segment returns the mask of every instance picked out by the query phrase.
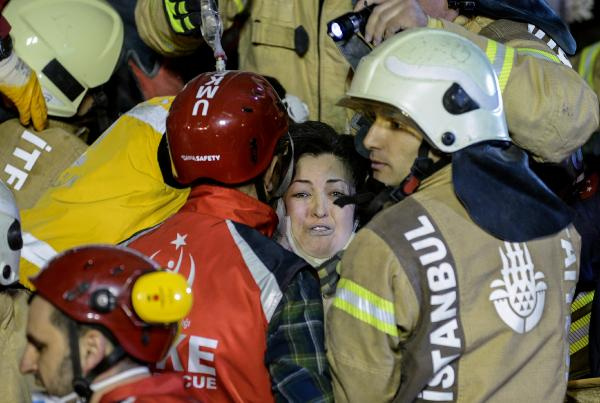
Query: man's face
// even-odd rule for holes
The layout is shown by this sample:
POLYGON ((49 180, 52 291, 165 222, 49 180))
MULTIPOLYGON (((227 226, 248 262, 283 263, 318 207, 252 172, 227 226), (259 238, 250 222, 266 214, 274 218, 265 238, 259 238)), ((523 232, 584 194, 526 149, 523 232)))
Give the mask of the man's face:
POLYGON ((48 394, 61 397, 73 391, 72 384, 73 377, 68 339, 66 332, 56 327, 52 322, 52 314, 56 309, 48 302, 37 295, 31 302, 29 312, 26 332, 28 341, 21 362, 21 373, 34 373, 37 384, 45 389, 48 394))
POLYGON ((369 130, 363 142, 368 151, 374 178, 388 186, 399 186, 409 173, 412 165, 418 154, 418 150, 421 143, 421 137, 415 132, 405 127, 399 126, 390 118, 377 114, 376 119, 374 123, 369 130))

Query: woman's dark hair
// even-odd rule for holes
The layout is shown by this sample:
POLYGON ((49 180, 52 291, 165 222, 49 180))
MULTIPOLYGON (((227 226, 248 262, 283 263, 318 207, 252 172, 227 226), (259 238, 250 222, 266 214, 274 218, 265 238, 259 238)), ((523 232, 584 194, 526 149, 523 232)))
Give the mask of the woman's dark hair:
POLYGON ((358 192, 365 182, 368 173, 369 161, 361 156, 356 150, 354 144, 354 137, 346 134, 339 134, 330 126, 325 123, 314 121, 307 121, 303 123, 290 123, 289 132, 294 144, 294 165, 296 165, 301 156, 308 154, 315 157, 324 154, 332 154, 337 157, 351 174, 354 186, 358 192))

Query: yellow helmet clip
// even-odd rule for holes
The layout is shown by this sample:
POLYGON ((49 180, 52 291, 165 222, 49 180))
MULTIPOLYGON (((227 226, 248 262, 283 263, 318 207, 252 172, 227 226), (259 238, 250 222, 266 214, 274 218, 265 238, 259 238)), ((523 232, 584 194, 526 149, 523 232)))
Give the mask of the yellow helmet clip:
POLYGON ((144 322, 153 323, 170 323, 177 322, 184 318, 189 312, 192 306, 193 299, 191 289, 182 275, 168 271, 157 271, 141 275, 135 282, 132 289, 132 304, 136 313, 144 322))

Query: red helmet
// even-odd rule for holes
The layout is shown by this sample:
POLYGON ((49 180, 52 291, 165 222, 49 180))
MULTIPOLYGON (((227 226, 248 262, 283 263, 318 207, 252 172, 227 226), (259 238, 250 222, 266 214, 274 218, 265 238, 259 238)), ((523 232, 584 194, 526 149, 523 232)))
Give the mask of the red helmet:
POLYGON ((288 131, 288 116, 285 108, 272 86, 260 75, 248 72, 234 71, 205 73, 201 74, 188 83, 174 99, 168 115, 166 129, 168 145, 178 181, 182 184, 188 184, 198 179, 208 179, 227 184, 239 184, 255 178, 267 169, 271 162, 278 140, 288 131))
POLYGON ((101 325, 109 331, 128 354, 139 360, 150 363, 158 362, 168 350, 177 332, 177 323, 165 324, 150 324, 144 321, 135 313, 132 301, 132 288, 137 279, 145 273, 159 271, 158 265, 138 252, 128 248, 108 245, 91 245, 68 250, 54 257, 32 282, 36 288, 38 294, 75 321, 83 323, 101 325))

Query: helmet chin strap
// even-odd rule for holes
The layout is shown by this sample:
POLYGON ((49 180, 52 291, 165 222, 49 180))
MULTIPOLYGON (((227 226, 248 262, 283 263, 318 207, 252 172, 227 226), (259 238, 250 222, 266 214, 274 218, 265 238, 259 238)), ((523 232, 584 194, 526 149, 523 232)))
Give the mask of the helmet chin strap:
POLYGON ((357 203, 366 205, 361 208, 363 215, 367 220, 383 209, 384 206, 391 201, 395 204, 417 191, 422 181, 436 172, 451 162, 451 158, 445 155, 435 162, 429 157, 429 151, 433 148, 423 139, 419 148, 417 157, 413 163, 410 172, 397 187, 389 187, 383 190, 378 195, 368 194, 357 195, 356 200, 341 200, 339 205, 356 202, 361 195, 363 200, 357 203), (370 201, 363 199, 370 197, 370 201))
POLYGON ((392 189, 389 196, 394 202, 398 202, 417 191, 422 181, 436 172, 448 164, 451 160, 449 156, 444 156, 435 162, 429 157, 429 153, 433 148, 423 139, 418 149, 418 155, 413 164, 409 173, 397 188, 392 189))
POLYGON ((79 350, 79 336, 76 322, 69 321, 68 329, 69 343, 71 351, 71 360, 73 372, 73 379, 72 384, 74 392, 86 402, 91 398, 93 391, 91 386, 92 382, 96 377, 110 368, 126 356, 125 352, 121 346, 116 345, 113 351, 107 356, 102 359, 94 368, 90 370, 88 374, 84 376, 82 371, 79 350))

